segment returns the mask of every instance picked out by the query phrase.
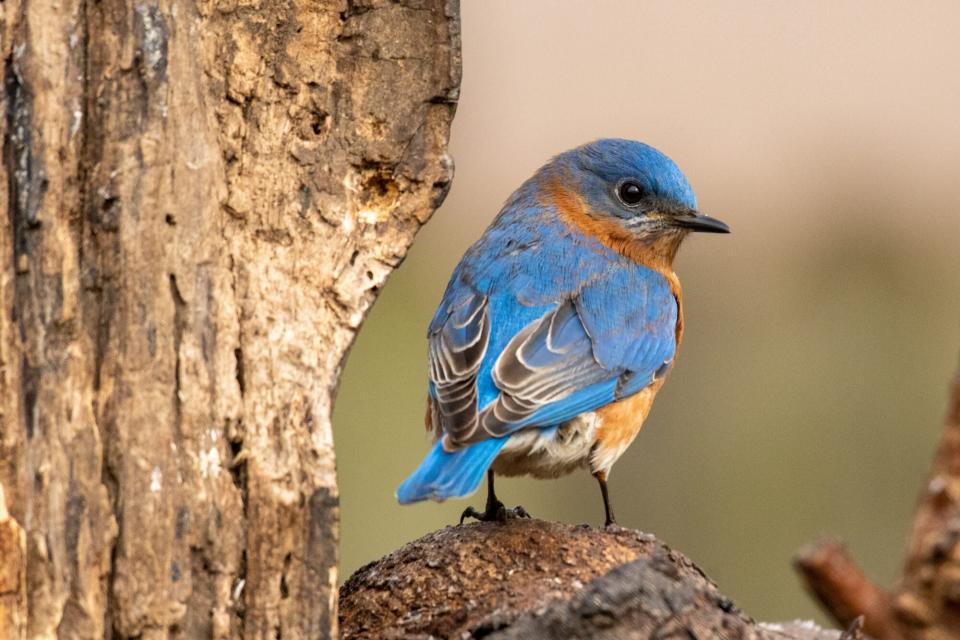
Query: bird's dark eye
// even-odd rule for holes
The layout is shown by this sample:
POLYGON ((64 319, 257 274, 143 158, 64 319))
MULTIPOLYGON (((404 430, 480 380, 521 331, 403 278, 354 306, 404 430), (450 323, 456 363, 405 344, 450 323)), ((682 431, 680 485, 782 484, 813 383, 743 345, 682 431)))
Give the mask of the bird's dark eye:
POLYGON ((619 198, 626 206, 635 206, 641 201, 646 194, 642 186, 636 182, 630 181, 626 181, 619 185, 617 192, 619 198))

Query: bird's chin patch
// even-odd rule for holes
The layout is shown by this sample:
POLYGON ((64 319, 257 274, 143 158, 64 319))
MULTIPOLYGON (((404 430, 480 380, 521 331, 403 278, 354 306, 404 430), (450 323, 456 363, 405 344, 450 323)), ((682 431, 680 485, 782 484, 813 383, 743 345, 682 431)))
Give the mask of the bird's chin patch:
POLYGON ((646 246, 663 243, 679 243, 690 231, 673 226, 666 222, 656 222, 631 229, 631 235, 635 241, 646 246))
POLYGON ((664 236, 673 234, 681 230, 658 220, 650 222, 630 228, 632 235, 639 241, 654 241, 664 236))
POLYGON ((641 261, 645 263, 649 262, 653 265, 667 267, 671 266, 681 243, 688 234, 688 230, 670 226, 664 225, 641 230, 632 234, 636 248, 635 253, 644 257, 641 261))

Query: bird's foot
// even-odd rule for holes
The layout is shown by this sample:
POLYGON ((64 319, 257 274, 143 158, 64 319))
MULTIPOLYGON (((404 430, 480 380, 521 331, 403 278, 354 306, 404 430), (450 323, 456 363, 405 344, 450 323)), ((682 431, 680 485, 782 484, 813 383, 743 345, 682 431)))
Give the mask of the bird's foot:
POLYGON ((509 509, 505 507, 503 503, 498 501, 493 504, 488 504, 484 512, 479 512, 473 507, 467 507, 461 515, 460 520, 461 526, 466 518, 473 518, 482 522, 497 522, 504 523, 509 520, 523 518, 531 518, 530 514, 521 506, 517 506, 509 509))

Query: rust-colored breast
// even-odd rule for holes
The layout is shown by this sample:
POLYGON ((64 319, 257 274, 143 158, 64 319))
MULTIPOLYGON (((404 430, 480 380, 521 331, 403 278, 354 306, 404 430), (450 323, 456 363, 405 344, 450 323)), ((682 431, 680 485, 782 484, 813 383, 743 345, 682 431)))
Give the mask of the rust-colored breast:
POLYGON ((607 405, 597 410, 596 414, 601 418, 596 437, 597 448, 615 450, 621 452, 635 439, 650 411, 654 399, 662 384, 662 380, 656 382, 639 392, 627 398, 607 405))

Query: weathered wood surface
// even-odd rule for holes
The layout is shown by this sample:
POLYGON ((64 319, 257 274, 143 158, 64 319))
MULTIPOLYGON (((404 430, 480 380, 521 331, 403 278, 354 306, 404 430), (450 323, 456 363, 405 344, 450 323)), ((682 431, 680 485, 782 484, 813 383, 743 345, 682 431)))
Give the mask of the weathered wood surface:
MULTIPOLYGON (((484 523, 448 527, 417 540, 378 561, 360 568, 341 588, 341 628, 344 640, 419 638, 553 638, 609 639, 685 638, 733 638, 763 640, 837 640, 841 632, 823 630, 811 623, 758 624, 741 612, 696 565, 649 534, 622 528, 601 529, 532 520, 515 520, 504 524, 484 523)), ((861 638, 858 631, 850 630, 845 639, 861 638)))
POLYGON ((9 515, 2 486, 0 486, 0 636, 22 637, 26 629, 26 538, 23 530, 16 521, 9 515))
POLYGON ((890 591, 876 585, 865 576, 843 545, 830 538, 810 545, 799 553, 795 563, 811 591, 829 613, 842 624, 862 615, 865 621, 865 631, 880 640, 960 640, 960 373, 953 380, 944 430, 930 473, 919 498, 901 580, 890 591))
MULTIPOLYGON (((444 195, 453 170, 445 150, 460 78, 458 8, 454 0, 195 0, 8 0, 0 5, 0 42, 4 78, 3 161, 0 172, 0 476, 9 515, 0 514, 0 536, 22 530, 27 575, 22 591, 0 593, 0 619, 20 621, 0 632, 8 637, 141 638, 324 637, 335 627, 337 500, 330 420, 332 400, 345 354, 377 291, 444 195)), ((17 555, 0 554, 0 582, 22 575, 17 555)))

